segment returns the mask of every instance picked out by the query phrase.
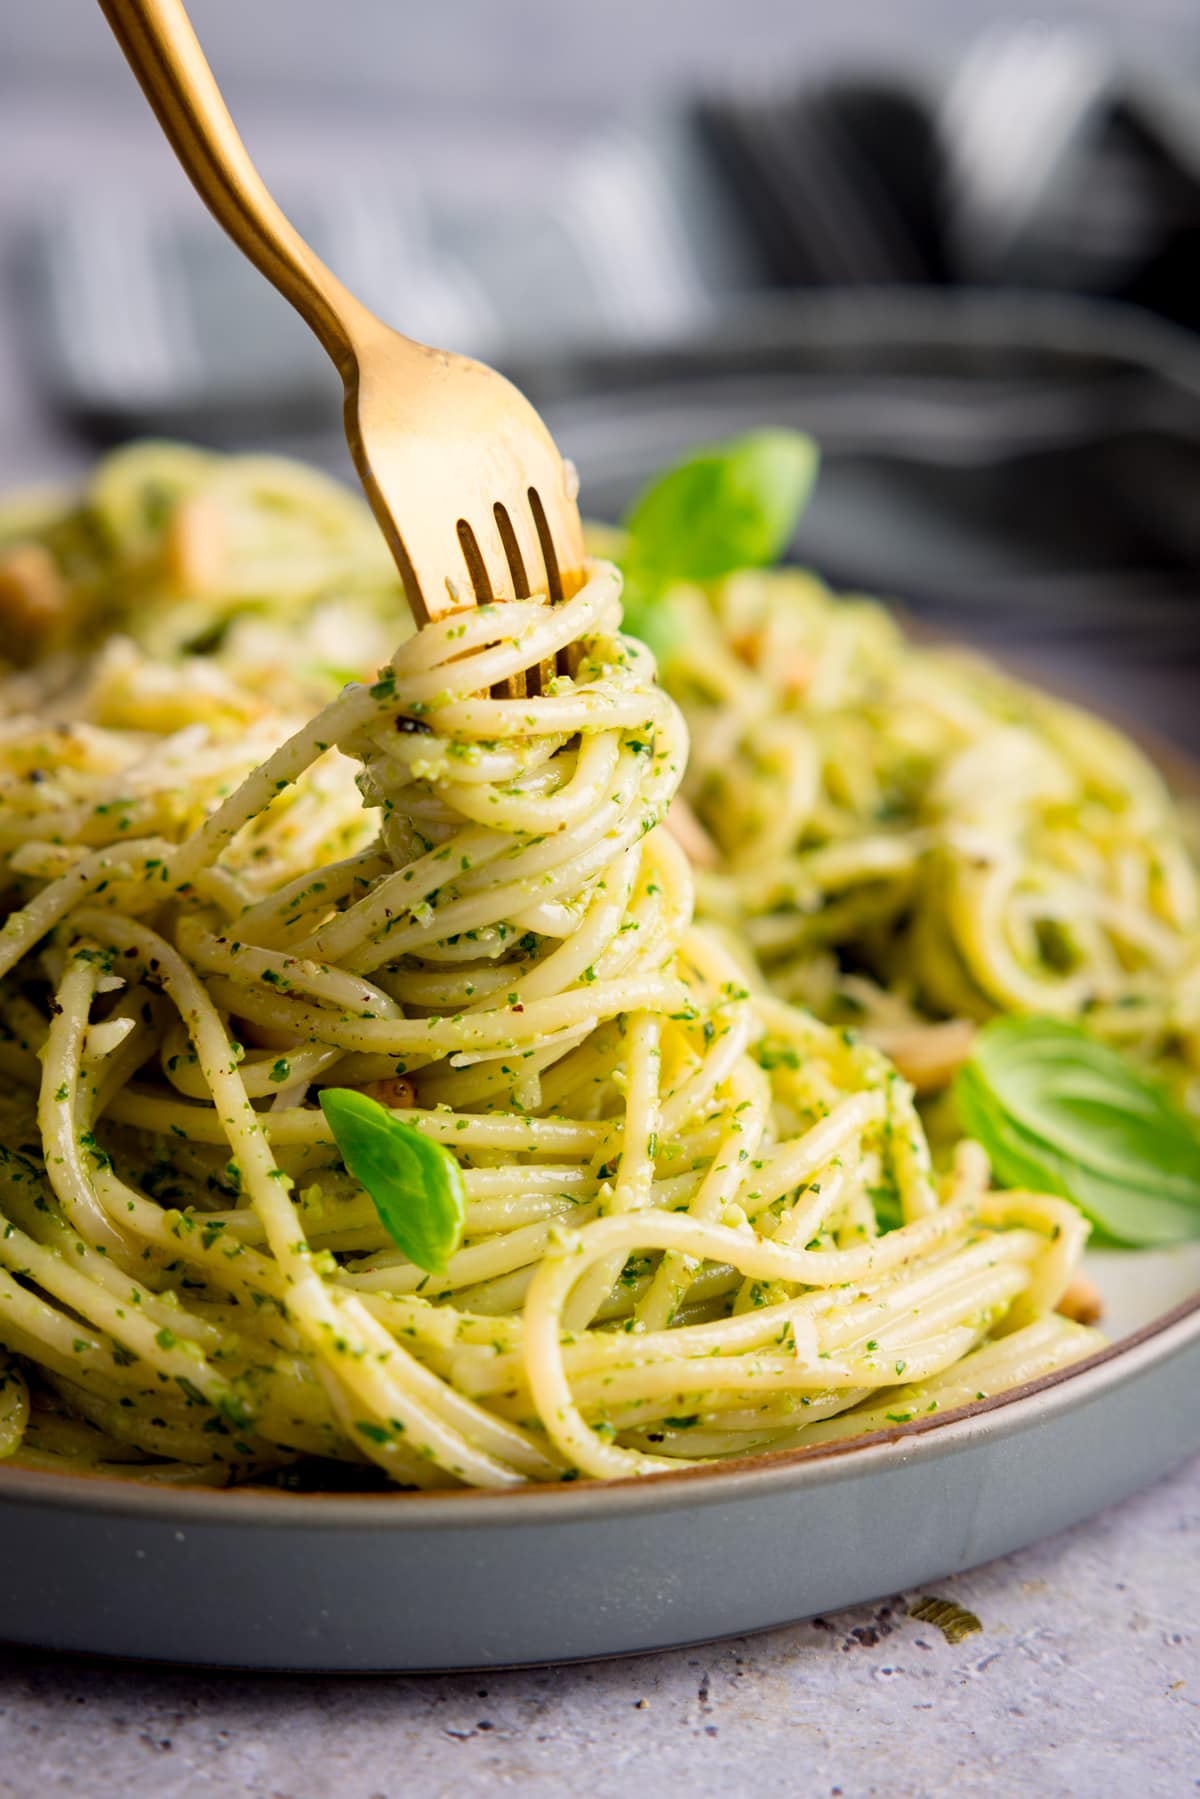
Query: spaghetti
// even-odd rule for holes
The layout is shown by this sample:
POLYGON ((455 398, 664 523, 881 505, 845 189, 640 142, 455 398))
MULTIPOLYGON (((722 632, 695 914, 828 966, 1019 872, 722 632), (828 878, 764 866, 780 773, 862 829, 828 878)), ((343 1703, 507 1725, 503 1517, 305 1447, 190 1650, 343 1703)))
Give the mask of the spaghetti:
POLYGON ((1089 1031, 1164 1078, 1186 1106, 1200 1113, 1200 879, 1186 819, 1157 771, 1129 740, 1088 713, 1021 683, 965 650, 912 643, 879 603, 834 596, 807 572, 742 572, 708 589, 678 587, 661 601, 675 628, 662 678, 684 710, 695 746, 683 790, 706 834, 697 885, 701 913, 747 944, 772 991, 870 1035, 924 1091, 939 1091, 967 1051, 975 1022, 1014 1012, 1086 1020, 1089 1031))
POLYGON ((597 563, 580 592, 557 607, 523 600, 460 612, 409 635, 375 682, 353 682, 307 722, 226 668, 214 700, 211 660, 111 644, 73 666, 11 675, 0 744, 0 836, 11 908, 0 935, 0 1061, 14 1083, 0 1173, 0 1453, 25 1466, 87 1468, 163 1482, 298 1478, 309 1464, 415 1487, 621 1476, 865 1432, 999 1391, 1091 1352, 1098 1335, 1055 1314, 1088 1228, 1072 1205, 1036 1194, 990 1191, 986 1157, 967 1142, 936 1175, 909 1086, 874 1048, 794 1006, 751 990, 720 936, 694 923, 691 869, 662 822, 686 768, 686 728, 643 646, 620 635, 620 577, 597 563), (399 1251, 341 1158, 315 1096, 323 1085, 363 1088, 454 1154, 465 1173, 466 1234, 441 1275, 426 1274, 399 1251), (494 697, 515 674, 573 648, 573 668, 534 698, 494 697))

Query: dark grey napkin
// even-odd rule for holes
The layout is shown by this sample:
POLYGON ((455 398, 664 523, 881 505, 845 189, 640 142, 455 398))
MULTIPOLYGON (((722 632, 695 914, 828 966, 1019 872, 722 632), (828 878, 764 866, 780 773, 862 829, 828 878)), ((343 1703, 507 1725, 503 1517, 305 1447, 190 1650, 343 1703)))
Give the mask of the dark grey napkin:
POLYGON ((940 283, 1006 286, 1124 298, 1200 328, 1200 83, 1193 72, 1127 68, 1091 33, 1076 26, 1030 23, 991 32, 979 41, 947 82, 935 83, 902 73, 881 78, 839 77, 762 100, 720 96, 698 103, 697 133, 763 252, 767 279, 780 286, 940 283))
POLYGON ((690 447, 766 423, 808 430, 821 446, 823 469, 794 550, 842 585, 903 597, 938 618, 967 618, 982 633, 1026 641, 1087 634, 1121 656, 1200 659, 1200 340, 1122 305, 1023 294, 892 288, 825 292, 741 307, 708 332, 672 349, 573 358, 541 374, 538 399, 584 474, 589 508, 616 518, 644 480, 690 447))
POLYGON ((581 466, 589 511, 617 518, 646 477, 691 446, 767 423, 810 430, 822 446, 822 472, 791 553, 841 587, 897 598, 938 628, 1032 662, 1038 672, 1120 716, 1133 717, 1200 750, 1200 341, 1131 308, 1070 298, 916 287, 825 291, 742 308, 693 342, 671 350, 569 359, 539 395, 555 434, 581 466))

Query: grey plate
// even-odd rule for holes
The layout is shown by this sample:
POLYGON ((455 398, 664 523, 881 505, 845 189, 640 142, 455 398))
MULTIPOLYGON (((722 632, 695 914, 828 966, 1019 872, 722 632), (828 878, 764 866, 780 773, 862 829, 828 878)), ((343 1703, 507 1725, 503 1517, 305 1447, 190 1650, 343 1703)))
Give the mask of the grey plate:
POLYGON ((268 1490, 158 1489, 106 1478, 35 1473, 0 1465, 0 1639, 48 1648, 253 1669, 428 1670, 552 1662, 637 1652, 756 1630, 883 1596, 987 1561, 1072 1524, 1157 1478, 1200 1447, 1200 1242, 1157 1251, 1089 1253, 1086 1269, 1101 1291, 1112 1346, 1085 1362, 1005 1395, 849 1444, 791 1452, 617 1483, 430 1495, 298 1495, 268 1490))
MULTIPOLYGON (((1095 1512, 1165 1472, 1200 1446, 1200 1298, 1194 1298, 1086 1364, 928 1424, 899 1428, 858 1443, 610 1484, 431 1496, 303 1496, 264 1491, 155 1490, 111 1480, 0 1469, 0 1631, 13 1643, 170 1661, 271 1669, 426 1670, 538 1663, 636 1652, 768 1627, 925 1583, 1011 1551, 1095 1512)), ((1142 1311, 1182 1283, 1196 1286, 1195 1257, 1153 1257, 1132 1303, 1142 1311)))
MULTIPOLYGON (((634 1652, 764 1628, 892 1593, 1001 1555, 1082 1519, 1168 1471, 1200 1446, 1200 1244, 1183 1251, 1089 1257, 1089 1271, 1102 1287, 1113 1348, 1073 1370, 962 1411, 853 1444, 602 1486, 568 1486, 494 1495, 303 1496, 263 1491, 153 1490, 105 1480, 0 1470, 0 1636, 13 1643, 210 1665, 327 1670, 425 1670, 557 1661, 634 1652)), ((591 499, 614 508, 663 456, 758 421, 813 423, 813 390, 789 383, 785 348, 755 329, 756 354, 717 376, 709 349, 620 392, 603 381, 604 399, 554 412, 553 422, 579 457, 591 499)), ((1072 661, 1077 686, 1102 692, 1101 660, 1081 655, 1077 638, 1072 661)), ((993 343, 995 322, 964 308, 958 335, 993 343)), ((882 323, 894 333, 898 312, 890 299, 882 323)), ((867 348, 881 335, 879 323, 861 333, 867 348)), ((842 310, 829 320, 845 336, 842 310)))

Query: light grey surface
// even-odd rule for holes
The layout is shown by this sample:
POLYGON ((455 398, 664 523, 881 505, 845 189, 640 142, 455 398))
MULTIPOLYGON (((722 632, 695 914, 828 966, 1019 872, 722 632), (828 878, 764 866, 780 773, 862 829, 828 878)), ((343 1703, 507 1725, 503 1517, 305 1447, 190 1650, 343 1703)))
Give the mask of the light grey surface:
POLYGON ((1180 1799, 1200 1786, 1200 1638, 1195 1621, 1200 1568, 1200 1461, 1085 1527, 931 1590, 975 1610, 984 1630, 950 1647, 936 1629, 904 1615, 915 1593, 796 1627, 698 1649, 574 1668, 423 1678, 324 1679, 195 1674, 83 1662, 0 1649, 0 1795, 14 1799, 314 1799, 488 1799, 497 1794, 589 1796, 810 1795, 897 1799, 946 1793, 1002 1799, 1084 1794, 1090 1799, 1180 1799))

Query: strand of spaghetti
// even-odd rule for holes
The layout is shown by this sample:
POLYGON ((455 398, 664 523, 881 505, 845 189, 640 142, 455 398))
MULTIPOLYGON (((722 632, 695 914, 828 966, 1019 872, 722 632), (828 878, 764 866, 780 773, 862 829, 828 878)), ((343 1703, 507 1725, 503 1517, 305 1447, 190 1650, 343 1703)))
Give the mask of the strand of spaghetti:
POLYGON ((582 737, 569 772, 560 771, 560 784, 555 792, 544 792, 545 782, 515 783, 505 791, 481 790, 477 784, 446 782, 442 787, 444 803, 456 814, 487 828, 488 832, 525 833, 531 836, 562 832, 587 822, 595 806, 597 796, 609 790, 622 760, 636 770, 646 749, 631 750, 615 733, 604 732, 582 737))
MULTIPOLYGON (((131 1289, 126 1287, 124 1306, 104 1315, 104 1327, 113 1330, 112 1362, 98 1362, 88 1349, 88 1339, 79 1337, 79 1325, 73 1338, 68 1329, 72 1320, 63 1320, 74 1359, 67 1368, 77 1378, 121 1379, 134 1385, 149 1378, 141 1370, 153 1364, 156 1383, 170 1378, 163 1352, 178 1346, 190 1360, 174 1370, 188 1406, 195 1401, 205 1383, 196 1381, 186 1340, 194 1325, 194 1314, 179 1307, 171 1324, 159 1326, 152 1345, 142 1339, 142 1355, 136 1357, 117 1338, 130 1318, 136 1333, 143 1330, 139 1311, 131 1311, 131 1289)), ((277 1286, 271 1265, 236 1243, 205 1234, 203 1242, 176 1227, 175 1237, 171 1232, 171 1214, 163 1214, 112 1177, 101 1177, 109 1200, 127 1200, 151 1242, 177 1257, 181 1249, 192 1266, 203 1266, 237 1291, 237 1274, 244 1280, 258 1275, 253 1287, 256 1303, 245 1302, 256 1329, 264 1320, 258 1304, 277 1286), (232 1258, 239 1258, 232 1273, 232 1258)), ((307 1397, 316 1389, 295 1383, 263 1363, 269 1344, 257 1341, 249 1356, 255 1366, 255 1380, 263 1395, 256 1408, 264 1427, 301 1441, 318 1454, 330 1452, 326 1437, 314 1436, 304 1419, 312 1416, 307 1397)), ((213 1383, 207 1395, 226 1415, 245 1423, 245 1404, 221 1383, 213 1383)), ((224 1357, 237 1359, 237 1337, 224 1330, 220 1337, 224 1357)), ((58 1278, 60 1284, 79 1272, 75 1256, 67 1256, 58 1278)), ((101 1301, 105 1289, 98 1284, 89 1301, 75 1301, 85 1313, 101 1301)), ((168 1395, 158 1386, 154 1407, 172 1407, 168 1395)), ((43 1282, 48 1290, 59 1290, 48 1262, 49 1273, 43 1282)), ((202 1325, 193 1331, 197 1341, 209 1336, 202 1325)), ((15 1257, 24 1245, 14 1245, 14 1233, 8 1233, 15 1257)), ((22 1266, 32 1266, 32 1256, 25 1249, 22 1266)), ((7 1203, 10 1210, 14 1200, 10 1190, 7 1203)), ((237 1320, 243 1329, 246 1320, 237 1320)))
POLYGON ((825 1423, 818 1421, 804 1432, 804 1442, 818 1443, 837 1441, 937 1413, 945 1413, 988 1394, 1026 1384, 1104 1346, 1101 1335, 1053 1314, 993 1344, 985 1344, 963 1357, 959 1362, 918 1386, 892 1390, 882 1403, 860 1405, 855 1411, 825 1423))
POLYGON ((28 1422, 30 1409, 28 1386, 23 1376, 10 1356, 0 1353, 0 1461, 7 1459, 20 1447, 28 1422))
POLYGON ((823 1345, 842 1355, 867 1351, 871 1342, 877 1344, 881 1366, 887 1359, 892 1327, 911 1334, 922 1329, 924 1316, 933 1314, 944 1292, 949 1292, 959 1278, 972 1279, 1004 1260, 1019 1259, 1031 1267, 1046 1243, 1040 1233, 982 1231, 963 1241, 949 1240, 915 1264, 906 1263, 876 1283, 860 1284, 851 1303, 842 1304, 833 1290, 811 1295, 823 1345))
MULTIPOLYGON (((285 1080, 288 1089, 306 1085, 318 1077, 340 1069, 346 1058, 342 1050, 317 1046, 298 1047, 289 1043, 285 1055, 273 1050, 243 1057, 240 1062, 243 1083, 250 1098, 281 1094, 285 1080)), ((165 1033, 160 1058, 166 1079, 177 1092, 189 1099, 208 1099, 209 1090, 199 1067, 191 1062, 186 1051, 187 1037, 176 1021, 165 1033)), ((247 994, 242 989, 242 1004, 247 994)))
POLYGON ((104 1021, 89 1025, 86 1031, 80 1073, 81 1088, 89 1095, 92 1125, 103 1112, 112 1095, 123 1089, 158 1047, 169 1013, 161 998, 138 982, 120 993, 104 1021))
POLYGON ((928 1141, 916 1110, 911 1088, 893 1071, 889 1076, 886 1090, 888 1143, 893 1174, 900 1192, 903 1216, 908 1221, 927 1215, 939 1205, 928 1141))
POLYGON ((1012 1321, 1012 1327, 1031 1322, 1035 1313, 1053 1311, 1064 1293, 1090 1232, 1090 1224, 1073 1204, 1062 1199, 1020 1190, 984 1194, 978 1205, 978 1215, 984 1223, 1010 1225, 1017 1223, 1042 1231, 1048 1243, 1039 1272, 1032 1283, 1022 1306, 1012 1321))
MULTIPOLYGON (((722 1403, 741 1404, 747 1396, 773 1392, 806 1395, 831 1389, 860 1390, 873 1378, 860 1368, 841 1366, 825 1358, 808 1362, 796 1355, 735 1355, 640 1367, 627 1381, 619 1371, 585 1375, 573 1382, 573 1399, 581 1413, 601 1409, 612 1417, 626 1400, 637 1405, 643 1416, 652 1415, 653 1402, 691 1401, 704 1398, 706 1410, 719 1410, 722 1403)), ((907 1350, 906 1370, 912 1382, 927 1379, 961 1358, 979 1337, 978 1324, 963 1323, 907 1350)), ((999 1270, 983 1293, 994 1303, 1003 1303, 1023 1286, 1020 1270, 999 1270)))
MULTIPOLYGON (((258 1016, 300 1037, 349 1049, 403 1056, 410 1053, 429 1061, 461 1051, 510 1052, 526 1044, 543 1041, 555 1032, 591 1028, 603 1020, 634 1011, 650 1009, 665 1012, 687 1004, 687 991, 681 983, 666 976, 645 975, 593 985, 490 1011, 424 1019, 349 1018, 282 994, 255 1007, 258 1016)), ((219 977, 211 982, 211 992, 238 1010, 239 986, 219 977)))
POLYGON ((669 1090, 662 1104, 661 1131, 673 1138, 683 1131, 691 1119, 702 1118, 715 1105, 717 1091, 727 1083, 743 1059, 756 1033, 753 1014, 748 1006, 733 1004, 714 1009, 708 1021, 713 1025, 711 1040, 682 1083, 669 1090))
POLYGON ((250 1421, 249 1413, 227 1381, 214 1369, 198 1340, 189 1334, 189 1321, 182 1311, 171 1328, 140 1310, 131 1293, 122 1301, 68 1258, 35 1242, 9 1221, 0 1244, 0 1258, 10 1271, 29 1275, 43 1292, 68 1307, 88 1324, 142 1362, 150 1362, 165 1379, 185 1383, 199 1391, 215 1410, 244 1428, 250 1421))
POLYGON ((774 1245, 743 1231, 674 1215, 640 1213, 628 1217, 597 1220, 580 1231, 565 1234, 561 1246, 548 1252, 531 1281, 525 1308, 526 1375, 542 1425, 565 1458, 598 1478, 621 1477, 672 1464, 669 1460, 601 1441, 576 1407, 561 1359, 562 1307, 577 1279, 591 1263, 620 1249, 674 1249, 697 1260, 728 1261, 744 1276, 809 1285, 833 1285, 886 1271, 962 1229, 968 1217, 964 1208, 944 1207, 937 1213, 908 1224, 869 1244, 848 1250, 809 1251, 774 1245))
MULTIPOLYGON (((81 1369, 126 1388, 134 1384, 127 1370, 86 1326, 66 1315, 21 1283, 5 1267, 0 1253, 0 1338, 12 1352, 24 1357, 33 1365, 61 1375, 78 1375, 81 1369)), ((0 1233, 0 1252, 3 1247, 3 1233, 0 1233)))
MULTIPOLYGON (((477 626, 481 621, 487 628, 485 637, 476 628, 470 659, 473 679, 479 680, 485 692, 499 686, 534 663, 554 655, 570 641, 563 634, 564 620, 548 615, 544 604, 517 601, 504 603, 506 613, 511 607, 514 617, 501 619, 483 608, 471 608, 477 626)), ((422 672, 414 668, 410 659, 399 656, 394 666, 403 673, 405 700, 423 713, 445 703, 447 675, 456 673, 453 664, 440 663, 422 672)))
POLYGON ((582 638, 615 628, 619 619, 621 576, 612 564, 596 562, 591 567, 588 580, 571 598, 548 610, 540 600, 495 602, 461 609, 436 620, 401 646, 394 660, 410 679, 428 669, 462 660, 466 653, 499 641, 508 642, 513 660, 503 668, 504 675, 524 671, 532 660, 541 660, 545 651, 569 646, 582 638), (530 642, 538 654, 529 656, 530 642))
MULTIPOLYGON (((219 1387, 205 1394, 221 1413, 244 1430, 252 1413, 254 1428, 262 1437, 317 1454, 339 1454, 319 1386, 296 1376, 296 1344, 288 1327, 264 1324, 263 1303, 270 1298, 283 1310, 284 1293, 273 1264, 223 1233, 206 1241, 202 1230, 180 1230, 166 1214, 160 1231, 148 1232, 148 1240, 157 1246, 170 1246, 194 1268, 201 1269, 232 1290, 237 1298, 246 1295, 245 1309, 226 1322, 222 1332, 222 1357, 233 1370, 249 1365, 254 1370, 251 1384, 239 1380, 228 1396, 219 1387)), ((127 1378, 135 1385, 148 1377, 138 1368, 153 1367, 155 1383, 168 1378, 161 1352, 165 1346, 156 1336, 153 1348, 143 1345, 142 1361, 127 1378)), ((186 1405, 192 1405, 202 1384, 190 1379, 186 1368, 179 1381, 186 1405)), ((191 1316, 181 1314, 166 1335, 182 1341, 191 1316)), ((77 1379, 97 1374, 96 1368, 76 1358, 72 1371, 77 1379)), ((158 1386, 153 1410, 170 1409, 170 1400, 158 1386)))
MULTIPOLYGON (((499 1152, 508 1155, 577 1153, 586 1158, 610 1141, 612 1124, 596 1120, 455 1113, 450 1108, 432 1111, 396 1109, 396 1116, 434 1140, 450 1146, 499 1152)), ((167 1137, 180 1132, 192 1142, 227 1144, 225 1129, 212 1108, 170 1101, 138 1087, 114 1096, 107 1109, 111 1118, 167 1137)), ((296 1106, 259 1115, 260 1126, 268 1140, 279 1144, 332 1145, 335 1138, 322 1112, 296 1106)))
POLYGON ((337 968, 286 952, 259 948, 210 929, 212 923, 192 914, 180 918, 175 939, 180 952, 202 971, 222 973, 246 984, 265 982, 299 992, 331 1008, 363 1018, 401 1019, 404 1014, 394 1000, 382 989, 358 977, 345 974, 337 968))
MULTIPOLYGON (((154 1288, 131 1278, 71 1230, 66 1221, 42 1201, 35 1185, 36 1170, 29 1166, 30 1181, 22 1187, 5 1180, 2 1205, 7 1218, 21 1227, 29 1238, 51 1253, 80 1280, 72 1283, 73 1290, 80 1293, 90 1284, 105 1290, 116 1305, 136 1307, 135 1316, 186 1338, 208 1353, 222 1349, 224 1333, 192 1311, 184 1312, 172 1291, 169 1302, 160 1298, 154 1288)), ((87 1315, 86 1297, 74 1306, 81 1316, 87 1315)))
POLYGON ((94 951, 79 943, 58 988, 42 1060, 42 1075, 38 1103, 38 1122, 42 1138, 47 1176, 69 1222, 82 1240, 112 1256, 119 1267, 129 1269, 133 1253, 128 1239, 110 1218, 100 1200, 85 1155, 97 1162, 94 1142, 84 1148, 76 1116, 81 1107, 80 1066, 90 1010, 100 974, 94 951))
POLYGON ((184 844, 172 847, 170 859, 171 880, 176 887, 186 886, 205 865, 215 862, 221 853, 256 816, 264 812, 276 795, 294 782, 341 735, 345 735, 364 724, 378 708, 378 700, 367 687, 352 686, 259 765, 184 844))
POLYGON ((288 931, 305 922, 313 914, 331 909, 353 889, 367 887, 392 867, 388 858, 376 842, 339 862, 327 863, 317 871, 307 868, 261 899, 239 908, 238 925, 247 940, 270 946, 278 933, 288 931))
MULTIPOLYGON (((839 1158, 831 1167, 822 1170, 821 1179, 804 1188, 798 1188, 793 1199, 785 1201, 780 1209, 775 1228, 766 1230, 772 1241, 781 1245, 809 1245, 842 1206, 851 1181, 851 1172, 861 1175, 860 1158, 839 1158)), ((764 1297, 761 1284, 747 1278, 742 1282, 734 1303, 734 1315, 746 1312, 761 1305, 764 1297)), ((768 1223, 747 1204, 744 1208, 760 1230, 768 1223)))
MULTIPOLYGON (((626 1025, 627 1061, 625 1076, 625 1115, 618 1153, 617 1180, 610 1194, 601 1202, 604 1213, 614 1215, 640 1209, 652 1201, 660 1119, 659 1082, 661 1059, 661 1022, 652 1014, 638 1013, 626 1025)), ((576 1286, 565 1312, 566 1327, 573 1333, 585 1330, 621 1272, 625 1260, 597 1263, 576 1286)))
POLYGON ((83 900, 92 895, 98 887, 123 879, 138 880, 138 863, 144 876, 161 870, 174 847, 163 840, 151 838, 122 844, 119 849, 108 847, 98 849, 81 858, 75 866, 45 888, 17 912, 11 913, 0 930, 0 976, 6 973, 83 900))
MULTIPOLYGON (((564 1367, 572 1380, 580 1375, 615 1370, 626 1371, 661 1362, 672 1364, 692 1358, 704 1359, 748 1352, 785 1341, 796 1345, 796 1354, 803 1359, 815 1358, 818 1347, 812 1302, 807 1296, 702 1325, 678 1326, 655 1333, 605 1333, 592 1331, 562 1345, 564 1367)), ((504 1392, 525 1381, 525 1370, 518 1332, 511 1343, 497 1354, 491 1344, 458 1351, 454 1362, 464 1381, 477 1396, 492 1392, 504 1392)), ((413 1304, 392 1299, 384 1305, 413 1304)), ((413 1321, 420 1331, 422 1320, 413 1321)))
MULTIPOLYGON (((466 1239, 489 1235, 497 1229, 566 1212, 597 1197, 601 1183, 594 1170, 585 1164, 522 1164, 519 1186, 514 1190, 513 1168, 465 1168, 462 1175, 467 1196, 466 1239)), ((311 1202, 313 1238, 335 1231, 339 1235, 369 1226, 378 1240, 370 1248, 393 1250, 370 1196, 344 1175, 340 1181, 323 1173, 338 1184, 322 1188, 319 1202, 300 1196, 302 1210, 311 1202)), ((247 1243, 264 1241, 262 1223, 251 1209, 244 1207, 204 1213, 206 1227, 217 1221, 247 1243)), ((657 1183, 654 1195, 661 1200, 683 1193, 691 1183, 687 1177, 682 1181, 657 1183)))
MULTIPOLYGON (((772 1421, 785 1426, 794 1420, 797 1398, 806 1411, 816 1403, 838 1397, 838 1409, 855 1404, 880 1387, 882 1370, 869 1362, 841 1367, 823 1352, 820 1360, 808 1363, 790 1358, 721 1358, 721 1364, 689 1362, 677 1372, 661 1363, 635 1376, 586 1377, 573 1385, 575 1401, 590 1417, 622 1431, 651 1422, 669 1422, 672 1415, 699 1405, 707 1428, 754 1429, 772 1421)), ((990 1316, 1003 1309, 1021 1289, 1023 1276, 1018 1269, 995 1270, 971 1297, 977 1306, 972 1315, 935 1334, 926 1331, 918 1340, 910 1336, 897 1345, 904 1353, 883 1377, 883 1383, 899 1369, 911 1382, 924 1381, 955 1364, 977 1344, 990 1316)))
MULTIPOLYGON (((631 965, 659 961, 654 940, 642 940, 640 919, 634 932, 622 932, 621 923, 629 916, 635 888, 642 872, 642 848, 636 845, 624 853, 602 887, 595 892, 568 937, 516 974, 509 965, 472 971, 471 984, 476 992, 468 997, 467 1010, 485 1010, 499 1002, 497 996, 514 994, 523 1003, 578 985, 587 968, 593 968, 598 978, 607 979, 629 972, 631 965)), ((458 1009, 463 1003, 463 981, 459 972, 425 968, 415 972, 403 971, 391 977, 391 989, 408 1004, 436 1009, 458 1009)))
POLYGON ((448 701, 437 709, 437 724, 443 735, 466 741, 477 739, 506 741, 527 736, 534 727, 538 733, 568 739, 579 732, 620 729, 649 730, 668 724, 670 703, 664 695, 646 689, 625 693, 611 687, 598 691, 582 688, 561 697, 538 695, 536 712, 530 713, 528 702, 483 699, 448 701))
POLYGON ((144 1244, 163 1257, 185 1262, 220 1290, 229 1293, 246 1314, 253 1318, 269 1300, 282 1310, 286 1296, 285 1284, 272 1258, 258 1253, 241 1235, 224 1228, 220 1219, 162 1208, 111 1173, 102 1170, 97 1181, 113 1211, 126 1213, 130 1227, 144 1244))
MULTIPOLYGON (((491 1458, 498 1468, 512 1470, 506 1479, 493 1484, 516 1484, 514 1477, 538 1480, 558 1479, 564 1465, 536 1441, 530 1433, 490 1413, 443 1381, 412 1357, 407 1371, 414 1392, 429 1408, 431 1415, 443 1417, 469 1441, 477 1455, 491 1458)), ((395 1340, 356 1297, 344 1301, 344 1309, 376 1345, 393 1345, 395 1340)))
POLYGON ((850 1095, 800 1137, 773 1149, 755 1172, 754 1193, 749 1197, 749 1213, 753 1216, 768 1208, 786 1193, 806 1185, 824 1168, 863 1136, 868 1129, 882 1120, 885 1114, 885 1103, 883 1094, 870 1090, 850 1095))
MULTIPOLYGON (((220 1437, 188 1422, 187 1416, 167 1418, 168 1408, 153 1405, 147 1393, 136 1396, 134 1407, 121 1405, 133 1395, 105 1396, 63 1376, 55 1376, 52 1383, 56 1395, 72 1409, 74 1434, 89 1426, 101 1439, 83 1451, 89 1461, 99 1454, 132 1463, 137 1472, 150 1465, 145 1458, 152 1456, 189 1464, 198 1469, 225 1470, 223 1484, 232 1479, 248 1479, 294 1459, 246 1430, 220 1437)), ((43 1449, 45 1432, 38 1430, 38 1447, 43 1449)))
MULTIPOLYGON (((349 1290, 400 1295, 417 1292, 432 1298, 453 1293, 516 1271, 533 1268, 550 1250, 562 1232, 555 1220, 519 1227, 477 1244, 455 1251, 441 1274, 427 1274, 396 1252, 385 1251, 344 1267, 338 1276, 338 1285, 349 1290)), ((572 1217, 581 1223, 597 1216, 598 1206, 577 1206, 572 1217)))
MULTIPOLYGON (((27 1269, 30 1240, 20 1241, 21 1233, 7 1230, 0 1242, 0 1337, 9 1347, 59 1377, 88 1383, 100 1392, 117 1392, 122 1400, 129 1400, 127 1425, 136 1430, 145 1421, 136 1408, 138 1397, 150 1398, 150 1416, 192 1405, 198 1396, 191 1359, 177 1377, 183 1384, 175 1399, 164 1383, 169 1379, 158 1344, 140 1360, 120 1339, 99 1334, 73 1314, 59 1311, 48 1300, 18 1284, 5 1265, 21 1274, 27 1269)), ((35 1244, 32 1253, 41 1271, 57 1276, 51 1256, 39 1261, 35 1244)), ((295 1431, 299 1420, 295 1419, 296 1392, 289 1399, 287 1429, 295 1431)), ((319 1451, 328 1447, 323 1441, 309 1439, 311 1448, 319 1451)), ((214 1391, 218 1403, 224 1403, 225 1396, 219 1388, 214 1391)), ((197 1427, 197 1435, 203 1437, 203 1427, 197 1427)))
MULTIPOLYGON (((732 1206, 744 1183, 747 1165, 755 1159, 768 1123, 771 1098, 769 1086, 761 1070, 749 1060, 742 1062, 727 1082, 723 1138, 703 1179, 689 1205, 688 1216, 699 1221, 717 1221, 732 1206)), ((642 1328, 655 1332, 666 1327, 684 1302, 696 1262, 677 1250, 667 1249, 647 1291, 639 1301, 634 1314, 642 1328)))
MULTIPOLYGON (((967 1322, 978 1336, 1009 1308, 1018 1294, 1028 1290, 1035 1275, 1038 1248, 1016 1233, 1004 1232, 1002 1241, 990 1241, 991 1258, 980 1263, 958 1255, 946 1260, 941 1281, 918 1313, 915 1285, 898 1282, 885 1301, 874 1337, 875 1351, 861 1356, 864 1370, 878 1383, 893 1371, 896 1352, 937 1332, 967 1322)), ((821 1334, 822 1344, 834 1345, 836 1333, 828 1326, 821 1334)))

